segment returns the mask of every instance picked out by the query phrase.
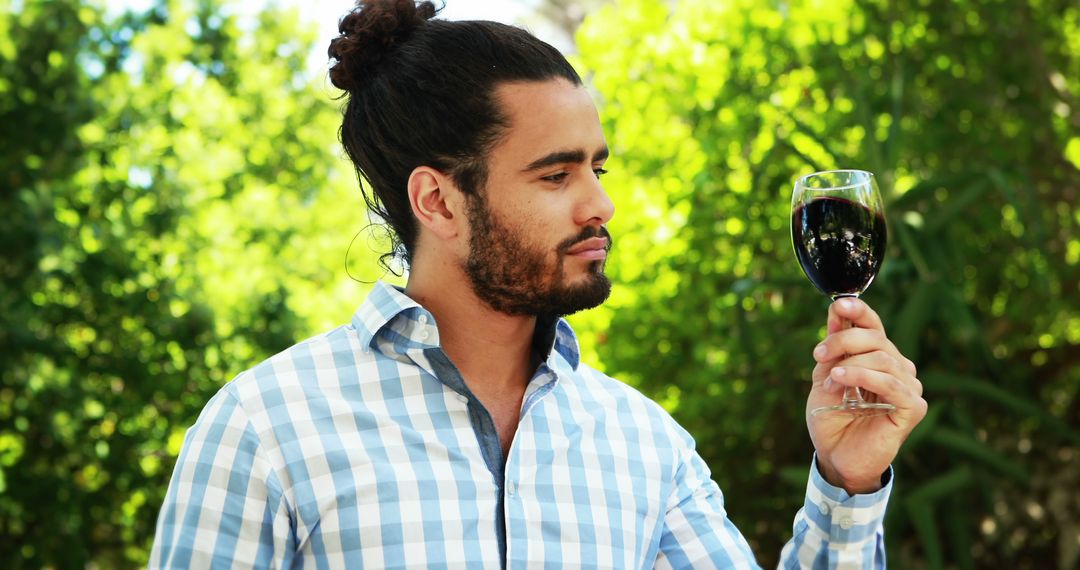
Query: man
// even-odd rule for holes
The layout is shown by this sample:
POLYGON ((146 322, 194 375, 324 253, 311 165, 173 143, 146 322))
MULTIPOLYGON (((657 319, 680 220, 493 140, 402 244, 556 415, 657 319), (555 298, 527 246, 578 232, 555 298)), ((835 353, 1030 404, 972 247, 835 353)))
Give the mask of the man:
MULTIPOLYGON (((522 567, 753 567, 753 555, 724 510, 722 495, 686 432, 652 401, 581 362, 573 331, 560 316, 598 305, 611 289, 602 269, 612 240, 605 227, 615 209, 599 182, 608 151, 593 102, 575 72, 557 51, 522 30, 489 22, 437 21, 432 4, 387 0, 362 3, 339 23, 342 34, 331 45, 331 79, 350 95, 340 136, 362 179, 369 183, 368 206, 390 224, 410 271, 404 291, 379 282, 348 325, 303 342, 238 376, 211 400, 186 438, 160 518, 151 567, 485 568, 522 567)), ((846 416, 809 419, 816 453, 805 505, 796 516, 793 537, 783 552, 783 567, 879 567, 885 565, 881 521, 891 486, 890 461, 926 409, 913 365, 889 342, 875 313, 859 300, 835 302, 829 312, 829 336, 817 348, 809 408, 837 401, 843 385, 861 386, 898 407, 895 414, 855 421, 846 416), (855 328, 841 331, 840 318, 852 319, 855 328)))

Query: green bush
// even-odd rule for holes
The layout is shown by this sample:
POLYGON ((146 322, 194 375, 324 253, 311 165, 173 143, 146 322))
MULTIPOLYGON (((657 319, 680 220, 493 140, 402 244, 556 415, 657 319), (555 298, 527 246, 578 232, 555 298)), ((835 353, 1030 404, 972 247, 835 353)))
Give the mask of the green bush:
POLYGON ((1077 393, 1080 375, 1080 8, 1072 1, 945 0, 734 2, 622 0, 589 17, 578 36, 582 62, 602 100, 602 116, 614 154, 608 186, 619 208, 612 228, 617 245, 610 265, 618 288, 603 312, 583 318, 608 373, 630 380, 667 405, 694 436, 727 496, 729 511, 766 565, 774 564, 802 495, 810 448, 802 421, 813 347, 822 336, 827 302, 800 273, 789 239, 790 192, 797 175, 830 168, 863 168, 877 173, 886 197, 891 253, 865 299, 881 313, 893 340, 919 365, 931 411, 901 452, 886 531, 891 560, 897 567, 1067 568, 1080 562, 1080 521, 1077 393))

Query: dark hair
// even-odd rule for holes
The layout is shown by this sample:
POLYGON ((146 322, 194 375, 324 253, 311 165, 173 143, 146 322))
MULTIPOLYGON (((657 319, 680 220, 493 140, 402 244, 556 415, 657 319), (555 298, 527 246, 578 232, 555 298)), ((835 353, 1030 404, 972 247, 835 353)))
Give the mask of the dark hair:
POLYGON ((339 136, 356 169, 366 205, 392 227, 392 251, 382 257, 384 264, 397 253, 410 263, 417 237, 417 222, 412 213, 407 192, 407 179, 416 167, 426 165, 448 173, 467 196, 476 193, 485 185, 487 155, 507 126, 493 93, 501 83, 562 78, 580 86, 580 76, 556 49, 519 28, 490 21, 451 21, 432 19, 437 11, 432 2, 407 0, 359 0, 356 7, 339 21, 340 36, 331 41, 327 54, 336 61, 329 73, 333 85, 349 92, 339 136), (366 178, 371 191, 362 190, 366 178))

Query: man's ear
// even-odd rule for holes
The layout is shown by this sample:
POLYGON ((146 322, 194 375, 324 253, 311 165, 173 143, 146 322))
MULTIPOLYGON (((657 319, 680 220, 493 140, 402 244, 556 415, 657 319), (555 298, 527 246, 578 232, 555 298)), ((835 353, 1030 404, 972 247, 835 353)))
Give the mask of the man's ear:
POLYGON ((461 208, 463 204, 462 195, 448 175, 428 166, 418 166, 412 172, 408 180, 408 194, 413 213, 421 225, 441 239, 451 239, 459 235, 462 230, 460 226, 464 218, 461 208))

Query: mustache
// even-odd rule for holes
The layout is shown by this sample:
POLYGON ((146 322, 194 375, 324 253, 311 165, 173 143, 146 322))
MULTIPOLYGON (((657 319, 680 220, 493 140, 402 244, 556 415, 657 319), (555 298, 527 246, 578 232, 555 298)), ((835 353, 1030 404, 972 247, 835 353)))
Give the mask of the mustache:
POLYGON ((605 251, 610 251, 613 246, 613 240, 609 232, 605 226, 594 227, 590 226, 583 229, 581 233, 576 236, 567 239, 560 243, 558 249, 559 253, 564 253, 577 244, 588 239, 597 237, 606 238, 607 242, 605 247, 605 251))

